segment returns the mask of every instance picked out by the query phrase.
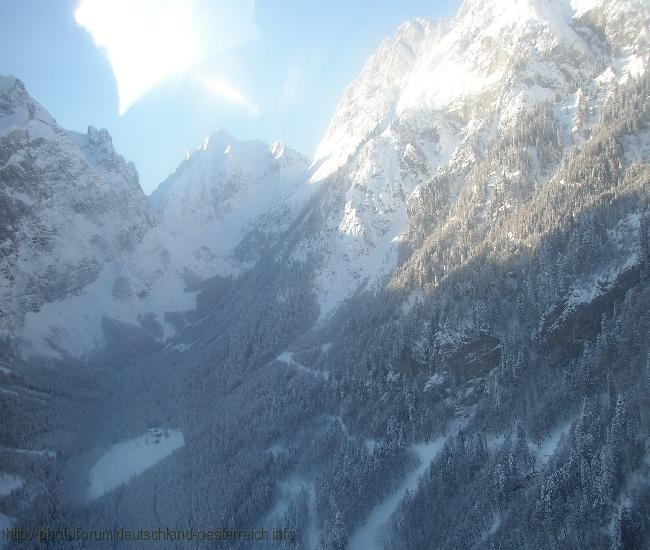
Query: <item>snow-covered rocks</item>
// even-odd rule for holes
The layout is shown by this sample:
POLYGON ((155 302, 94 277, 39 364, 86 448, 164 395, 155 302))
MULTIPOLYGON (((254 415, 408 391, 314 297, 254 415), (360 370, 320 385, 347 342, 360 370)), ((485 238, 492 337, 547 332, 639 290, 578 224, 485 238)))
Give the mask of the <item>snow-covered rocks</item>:
MULTIPOLYGON (((247 265, 247 253, 238 258, 233 257, 233 250, 251 230, 270 234, 279 231, 289 223, 296 209, 303 205, 309 160, 279 142, 268 145, 260 141, 238 141, 222 129, 205 139, 202 147, 190 154, 177 170, 152 193, 150 200, 152 210, 164 232, 181 241, 188 256, 207 256, 213 258, 210 266, 211 272, 198 275, 239 274, 247 265)), ((252 250, 250 257, 256 257, 252 250)))
POLYGON ((136 169, 115 151, 108 131, 89 127, 87 134, 66 131, 27 93, 22 83, 13 77, 2 77, 0 88, 0 333, 17 342, 20 350, 26 355, 84 356, 106 345, 105 318, 141 328, 154 340, 163 340, 176 333, 166 314, 195 310, 197 293, 185 291, 189 283, 219 275, 238 275, 253 266, 260 252, 243 246, 236 258, 233 251, 249 232, 275 234, 287 227, 312 190, 304 184, 309 161, 281 143, 239 142, 221 130, 208 138, 148 200, 140 188, 136 169))
MULTIPOLYGON (((470 0, 464 3, 455 19, 436 23, 421 19, 402 24, 394 38, 384 40, 358 76, 345 91, 324 138, 316 151, 311 182, 324 190, 318 213, 325 229, 318 235, 305 238, 293 257, 302 260, 307 249, 317 258, 317 289, 323 320, 356 291, 380 285, 395 271, 402 246, 409 243, 410 234, 427 232, 417 227, 425 193, 435 196, 436 207, 443 213, 453 206, 468 185, 468 173, 489 156, 490 147, 506 134, 526 125, 531 114, 545 105, 552 111, 553 122, 564 141, 556 146, 559 156, 584 143, 609 94, 619 83, 646 70, 648 57, 647 2, 607 0, 579 1, 515 0, 506 6, 495 0, 470 0), (579 117, 580 104, 589 104, 589 117, 579 117)), ((522 188, 532 189, 550 178, 549 161, 540 161, 533 145, 523 152, 531 157, 529 174, 512 174, 522 188)), ((438 212, 427 212, 434 220, 438 212)))
POLYGON ((61 344, 55 326, 49 326, 35 338, 24 332, 26 316, 39 312, 44 305, 80 295, 101 276, 106 266, 136 247, 153 225, 144 194, 139 185, 135 168, 115 152, 107 133, 90 127, 86 135, 66 131, 60 128, 46 110, 30 97, 20 80, 9 77, 3 79, 0 95, 0 214, 2 221, 0 233, 0 329, 3 333, 22 338, 40 348, 55 348, 61 344))

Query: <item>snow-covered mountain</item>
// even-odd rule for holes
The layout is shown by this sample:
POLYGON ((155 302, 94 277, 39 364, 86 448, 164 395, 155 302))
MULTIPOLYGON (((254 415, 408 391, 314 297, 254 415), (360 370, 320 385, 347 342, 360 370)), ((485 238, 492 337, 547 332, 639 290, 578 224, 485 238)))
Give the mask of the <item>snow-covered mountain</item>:
MULTIPOLYGON (((115 153, 108 132, 90 127, 86 135, 66 131, 60 128, 46 110, 31 98, 20 81, 11 76, 0 79, 0 140, 2 155, 0 162, 2 236, 0 266, 2 280, 0 301, 2 332, 7 335, 18 335, 24 330, 41 331, 40 320, 34 317, 48 304, 61 304, 80 295, 102 278, 107 265, 115 262, 138 246, 154 224, 134 166, 115 153)), ((66 326, 64 321, 48 327, 40 336, 49 340, 54 348, 64 347, 66 326)), ((88 308, 81 308, 75 315, 84 318, 88 308)))
MULTIPOLYGON (((422 19, 402 25, 394 39, 386 39, 345 93, 312 165, 283 146, 238 141, 221 131, 212 136, 146 202, 128 166, 112 151, 106 134, 92 130, 85 136, 66 133, 10 78, 0 87, 1 328, 24 349, 79 354, 110 342, 91 364, 21 358, 0 342, 0 525, 94 528, 164 525, 291 528, 295 548, 450 548, 641 548, 650 537, 650 246, 650 5, 638 0, 467 0, 454 20, 434 23, 422 19)), ((276 541, 240 541, 243 548, 276 547, 276 541)), ((231 548, 231 541, 210 541, 198 547, 231 548)), ((152 544, 176 548, 177 539, 152 544)))
POLYGON ((102 348, 110 320, 137 326, 154 339, 163 340, 175 333, 175 325, 166 314, 194 311, 196 291, 187 291, 189 284, 217 275, 238 275, 251 267, 268 237, 284 229, 310 189, 299 184, 306 182, 309 162, 299 154, 279 143, 269 146, 260 142, 239 142, 221 131, 209 137, 151 197, 151 205, 139 186, 136 168, 115 152, 108 132, 90 127, 86 135, 63 130, 42 106, 30 97, 20 80, 4 76, 0 82, 0 168, 1 256, 0 330, 5 337, 16 342, 23 353, 52 355, 69 354, 80 356, 102 348), (245 235, 256 235, 237 249, 245 235))
POLYGON ((242 249, 234 256, 235 248, 250 231, 266 235, 279 232, 285 228, 309 194, 309 189, 306 185, 309 161, 299 153, 278 142, 268 145, 259 141, 240 142, 221 129, 205 139, 200 149, 191 153, 178 169, 153 192, 150 198, 152 212, 165 232, 180 240, 187 254, 212 259, 209 264, 211 273, 196 273, 197 277, 216 274, 227 275, 241 273, 256 257, 257 251, 253 249, 242 249))
POLYGON ((467 0, 454 20, 434 22, 422 18, 402 24, 394 39, 385 39, 352 84, 346 89, 326 135, 317 150, 314 162, 318 168, 313 179, 325 177, 344 164, 369 139, 385 132, 396 119, 408 119, 416 113, 427 115, 440 112, 476 122, 498 109, 500 126, 507 125, 522 108, 563 95, 574 94, 578 88, 600 76, 598 82, 641 74, 647 64, 649 33, 646 23, 649 7, 643 0, 514 0, 507 2, 467 0))
POLYGON ((468 187, 469 171, 498 148, 504 137, 529 123, 533 113, 548 109, 547 127, 553 126, 560 141, 553 161, 529 147, 530 171, 511 175, 521 187, 529 190, 551 177, 559 159, 574 146, 584 143, 592 124, 597 121, 605 100, 616 86, 644 73, 648 66, 650 35, 647 24, 650 6, 641 0, 603 0, 583 1, 515 0, 508 2, 466 0, 454 20, 433 23, 423 19, 404 23, 393 39, 385 39, 347 90, 316 153, 311 183, 326 181, 326 192, 321 214, 328 231, 309 237, 295 257, 300 258, 305 247, 320 252, 317 288, 323 317, 363 285, 368 286, 395 270, 400 250, 409 232, 409 222, 422 208, 422 195, 435 196, 435 210, 446 210, 468 187))
MULTIPOLYGON (((136 170, 115 153, 107 133, 90 128, 86 136, 64 131, 13 77, 2 79, 0 129, 3 148, 3 263, 2 331, 40 342, 35 349, 53 347, 81 353, 102 344, 101 320, 104 316, 140 325, 161 339, 175 332, 164 313, 193 310, 195 296, 184 287, 215 275, 237 276, 250 269, 296 219, 306 204, 309 210, 285 244, 291 263, 309 265, 316 275, 314 287, 323 321, 360 288, 377 288, 394 274, 403 256, 423 238, 423 211, 429 225, 446 217, 458 200, 470 202, 477 215, 493 216, 548 180, 567 151, 586 142, 607 98, 615 87, 645 72, 649 55, 648 4, 639 0, 513 0, 506 9, 501 2, 467 0, 454 20, 433 23, 423 19, 403 24, 393 39, 385 39, 344 94, 310 169, 306 158, 284 145, 237 141, 222 130, 208 137, 147 200, 138 186, 136 170), (534 143, 525 150, 526 159, 509 173, 497 175, 492 152, 504 149, 524 125, 538 124, 541 116, 545 132, 555 133, 551 152, 546 139, 541 150, 534 143), (510 179, 505 197, 477 196, 472 186, 482 177, 510 179)), ((500 186, 494 182, 487 193, 497 196, 500 186)))

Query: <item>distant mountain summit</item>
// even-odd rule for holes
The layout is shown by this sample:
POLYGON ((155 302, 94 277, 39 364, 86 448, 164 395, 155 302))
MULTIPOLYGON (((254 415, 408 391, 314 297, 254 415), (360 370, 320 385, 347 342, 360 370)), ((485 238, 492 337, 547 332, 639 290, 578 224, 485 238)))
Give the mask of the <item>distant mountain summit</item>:
MULTIPOLYGON (((306 182, 309 160, 279 142, 269 145, 260 141, 238 141, 223 130, 219 130, 205 139, 201 147, 190 154, 186 160, 150 195, 150 202, 153 213, 164 230, 182 239, 185 247, 203 248, 207 253, 226 258, 241 240, 247 231, 264 229, 254 223, 259 217, 279 208, 290 206, 296 194, 306 182)), ((229 268, 224 262, 223 267, 225 273, 237 268, 233 263, 229 268)), ((273 227, 268 230, 278 231, 280 227, 273 227)))
POLYGON ((89 127, 87 135, 63 130, 42 106, 30 97, 20 79, 4 76, 0 81, 0 208, 0 278, 0 332, 10 341, 15 341, 24 354, 84 355, 105 345, 107 320, 138 326, 149 339, 161 340, 175 333, 165 314, 195 310, 195 291, 186 291, 187 284, 216 275, 239 275, 249 267, 260 252, 244 245, 238 260, 232 253, 249 231, 275 233, 287 224, 293 197, 299 183, 306 181, 309 162, 300 154, 279 143, 239 142, 221 130, 210 136, 148 200, 140 188, 135 167, 115 152, 109 132, 89 127))
POLYGON ((359 289, 380 288, 395 272, 408 249, 416 249, 433 224, 442 224, 461 201, 472 216, 491 217, 528 197, 532 190, 553 178, 566 153, 587 142, 613 89, 645 73, 650 52, 647 25, 650 7, 640 0, 515 0, 508 2, 466 0, 455 19, 435 23, 421 18, 402 25, 394 38, 384 40, 345 92, 313 162, 283 144, 236 140, 222 129, 209 136, 147 200, 140 189, 135 168, 115 152, 108 132, 90 127, 86 135, 63 131, 45 109, 31 98, 19 80, 5 76, 0 83, 0 122, 3 229, 3 331, 52 343, 77 341, 74 317, 86 299, 96 328, 81 339, 83 350, 103 341, 98 322, 104 316, 138 324, 143 315, 154 315, 157 338, 173 335, 175 329, 164 320, 164 312, 193 310, 194 294, 184 292, 185 285, 216 275, 237 277, 251 268, 292 227, 291 238, 282 245, 290 265, 306 264, 314 275, 314 291, 323 321, 359 289), (522 130, 535 126, 539 135, 517 150, 517 160, 504 170, 492 153, 522 139, 522 130), (508 179, 506 187, 491 186, 479 196, 473 189, 484 177, 508 179), (73 295, 76 305, 62 306, 73 295), (163 295, 176 296, 165 305, 163 295))
MULTIPOLYGON (((118 526, 141 534, 143 525, 220 526, 232 534, 252 526, 295 534, 295 548, 328 549, 645 548, 650 537, 650 38, 650 3, 635 0, 467 0, 453 20, 436 23, 421 19, 403 24, 394 38, 384 40, 345 92, 312 164, 283 144, 240 141, 220 130, 205 140, 147 200, 139 188, 134 169, 114 151, 107 133, 90 128, 86 135, 64 132, 15 79, 0 79, 0 523, 24 529, 118 526)), ((196 542, 199 547, 232 547, 216 539, 196 542)), ((245 547, 266 547, 265 541, 239 541, 245 547)), ((173 547, 179 539, 154 542, 173 547)))

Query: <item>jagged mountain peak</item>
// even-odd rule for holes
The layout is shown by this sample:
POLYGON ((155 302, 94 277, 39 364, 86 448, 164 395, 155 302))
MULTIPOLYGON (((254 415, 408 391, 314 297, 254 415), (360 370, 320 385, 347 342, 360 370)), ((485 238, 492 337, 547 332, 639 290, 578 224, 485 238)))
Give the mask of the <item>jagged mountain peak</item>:
MULTIPOLYGON (((186 239, 188 248, 202 249, 223 258, 229 255, 247 231, 256 227, 257 218, 282 205, 291 202, 291 196, 307 179, 309 159, 278 141, 270 145, 260 140, 239 141, 224 130, 218 130, 203 141, 202 146, 191 154, 150 196, 150 204, 154 214, 165 231, 186 239)), ((224 260, 228 265, 223 269, 229 273, 233 265, 229 260, 224 260)))
POLYGON ((467 120, 473 116, 484 120, 488 111, 503 113, 501 123, 510 123, 523 107, 575 92, 580 82, 595 78, 611 65, 618 77, 628 73, 640 74, 647 63, 649 32, 646 25, 650 6, 639 0, 513 0, 506 2, 491 0, 466 0, 454 20, 434 22, 420 19, 404 23, 393 38, 386 38, 366 63, 359 75, 345 90, 327 132, 316 150, 313 181, 322 180, 342 166, 367 139, 384 131, 400 116, 417 111, 446 111, 467 120))
POLYGON ((0 116, 2 121, 0 123, 0 132, 5 132, 30 122, 43 123, 47 126, 54 127, 56 122, 46 109, 33 99, 27 91, 23 82, 19 79, 13 76, 0 76, 0 116))
POLYGON ((0 93, 3 93, 12 88, 17 87, 24 92, 25 90, 24 84, 18 78, 13 75, 0 75, 0 93))
POLYGON ((181 163, 177 171, 182 171, 196 163, 207 164, 211 170, 216 172, 223 163, 229 163, 233 165, 237 165, 243 170, 250 168, 254 171, 258 172, 265 166, 269 165, 282 158, 284 163, 294 163, 303 167, 309 164, 309 160, 303 155, 278 140, 269 145, 262 140, 239 140, 223 129, 219 129, 202 139, 201 146, 188 154, 185 162, 181 163))
MULTIPOLYGON (((112 283, 110 272, 116 259, 129 254, 153 228, 153 222, 133 164, 127 162, 114 150, 109 132, 90 127, 86 134, 68 131, 58 126, 53 117, 30 96, 21 81, 11 78, 2 78, 0 97, 0 245, 3 252, 0 256, 0 330, 12 335, 22 334, 25 338, 25 349, 45 353, 94 340, 97 333, 88 326, 76 333, 69 329, 79 317, 62 305, 87 292, 89 288, 112 283)), ((102 311, 95 306, 89 308, 101 319, 102 311)))
POLYGON ((402 23, 398 28, 393 39, 386 38, 384 44, 396 43, 410 48, 414 53, 425 39, 432 36, 440 36, 446 32, 451 24, 451 20, 443 19, 434 21, 426 18, 416 18, 402 23))
MULTIPOLYGON (((615 85, 643 72, 648 64, 647 30, 648 8, 635 0, 512 0, 507 2, 467 0, 454 19, 435 23, 422 19, 404 23, 393 38, 385 39, 344 93, 314 159, 312 182, 328 182, 335 209, 322 209, 335 244, 323 240, 312 247, 345 252, 326 259, 320 272, 321 312, 334 309, 347 287, 347 294, 395 267, 396 250, 407 232, 409 196, 416 204, 424 188, 438 199, 437 209, 454 203, 465 187, 464 171, 489 153, 489 144, 500 136, 529 124, 532 113, 547 112, 555 138, 567 148, 581 143, 615 85), (590 105, 591 115, 582 113, 586 101, 590 105)), ((525 186, 533 186, 544 181, 549 167, 533 158, 525 186)))
MULTIPOLYGON (((0 78, 0 136, 18 132, 10 139, 14 147, 18 147, 17 141, 24 145, 36 138, 44 138, 52 149, 50 156, 55 158, 54 149, 67 156, 77 165, 77 172, 82 173, 86 164, 98 171, 93 175, 98 183, 97 192, 116 193, 132 203, 136 201, 142 204, 144 200, 135 166, 116 152, 109 132, 105 129, 98 129, 91 125, 85 134, 62 129, 48 111, 37 102, 28 92, 22 81, 12 76, 0 78)), ((65 192, 72 195, 80 191, 74 186, 65 186, 65 192)), ((140 205, 139 210, 146 216, 140 205)))
POLYGON ((47 110, 31 97, 21 80, 14 77, 0 77, 0 139, 5 139, 5 152, 14 154, 3 159, 7 163, 0 167, 12 173, 16 166, 24 167, 30 162, 35 163, 36 171, 30 169, 25 175, 29 174, 31 187, 26 188, 26 178, 6 177, 7 190, 18 185, 29 194, 35 193, 39 187, 49 185, 51 191, 38 199, 52 201, 60 200, 58 192, 78 200, 81 195, 95 193, 111 203, 115 196, 129 197, 129 201, 134 207, 137 202, 141 214, 146 215, 142 207, 144 196, 138 182, 138 176, 135 167, 115 151, 110 134, 106 129, 97 129, 90 125, 86 134, 62 129, 47 110), (56 163, 61 157, 67 157, 67 163, 57 169, 49 163, 56 163), (37 160, 31 159, 31 155, 22 155, 25 148, 38 155, 37 160))
MULTIPOLYGON (((461 20, 479 15, 484 16, 489 13, 491 19, 496 18, 503 22, 507 21, 511 22, 515 21, 523 25, 530 20, 547 21, 553 17, 561 16, 567 18, 578 16, 607 4, 621 4, 620 0, 508 0, 504 1, 494 0, 464 0, 457 14, 456 19, 461 20)), ((624 3, 630 0, 623 0, 624 3)))
POLYGON ((112 145, 112 139, 108 130, 104 128, 100 129, 95 128, 94 126, 90 125, 87 131, 87 137, 90 144, 97 146, 112 145))
POLYGON ((139 178, 136 167, 132 162, 128 162, 115 150, 111 136, 107 129, 98 129, 91 125, 85 134, 68 130, 67 135, 77 144, 91 165, 103 171, 104 177, 114 181, 115 186, 119 187, 126 183, 128 192, 141 195, 142 193, 139 183, 139 178))
POLYGON ((219 128, 204 138, 199 150, 206 151, 210 149, 225 149, 230 143, 238 141, 232 136, 225 129, 219 128))
POLYGON ((285 146, 281 141, 274 141, 271 145, 269 149, 274 158, 279 158, 285 154, 286 147, 285 146))
POLYGON ((281 170, 295 170, 304 173, 305 169, 310 165, 311 159, 280 141, 275 141, 269 146, 269 151, 274 159, 276 160, 281 170))

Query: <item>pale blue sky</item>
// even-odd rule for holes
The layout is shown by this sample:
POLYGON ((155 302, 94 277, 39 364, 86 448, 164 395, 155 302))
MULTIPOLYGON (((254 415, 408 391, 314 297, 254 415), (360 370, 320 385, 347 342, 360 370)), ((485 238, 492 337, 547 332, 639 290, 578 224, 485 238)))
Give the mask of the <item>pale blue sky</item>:
MULTIPOLYGON (((49 110, 61 125, 69 129, 85 131, 88 125, 108 128, 119 153, 136 164, 143 189, 149 194, 182 160, 186 152, 199 147, 202 138, 218 128, 223 128, 239 139, 258 138, 269 142, 278 139, 311 157, 323 135, 345 86, 352 80, 384 37, 392 35, 403 21, 421 16, 434 19, 454 16, 461 0, 422 1, 410 0, 375 2, 368 0, 330 0, 323 2, 288 0, 256 0, 250 17, 255 37, 243 30, 246 16, 224 8, 229 0, 194 0, 210 7, 222 28, 217 39, 208 31, 213 54, 185 70, 168 77, 135 100, 121 117, 116 78, 104 50, 98 48, 87 30, 78 25, 74 16, 80 0, 1 0, 0 5, 0 75, 12 74, 24 81, 30 93, 49 110), (213 45, 226 33, 225 28, 242 33, 242 45, 221 52, 213 45), (206 84, 196 74, 208 75, 211 81, 206 84)), ((208 17, 195 25, 211 25, 208 17)), ((131 52, 137 58, 138 48, 129 46, 131 52)), ((166 0, 144 0, 151 5, 166 0)))

